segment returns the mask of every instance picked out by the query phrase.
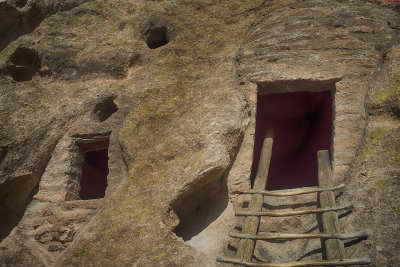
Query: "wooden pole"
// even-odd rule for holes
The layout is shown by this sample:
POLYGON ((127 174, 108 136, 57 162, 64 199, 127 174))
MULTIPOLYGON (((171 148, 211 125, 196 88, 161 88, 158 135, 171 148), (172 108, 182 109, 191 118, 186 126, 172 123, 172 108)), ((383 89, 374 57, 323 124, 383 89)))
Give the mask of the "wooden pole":
POLYGON ((350 209, 354 208, 354 203, 350 203, 342 206, 334 206, 322 208, 312 209, 307 209, 291 211, 236 211, 235 214, 237 216, 261 216, 278 217, 291 216, 309 214, 324 213, 330 211, 336 211, 350 209))
POLYGON ((246 261, 239 259, 233 258, 217 257, 217 261, 227 263, 238 264, 243 266, 256 267, 283 267, 318 266, 338 266, 361 265, 369 265, 372 261, 368 258, 345 259, 341 260, 326 260, 304 261, 285 262, 281 263, 275 262, 270 263, 262 262, 254 262, 246 261))
MULTIPOLYGON (((258 167, 253 189, 264 190, 266 186, 270 162, 272 151, 273 138, 267 135, 264 140, 258 167)), ((239 241, 237 253, 237 257, 246 261, 251 261, 256 241, 251 239, 243 239, 239 241)), ((260 220, 260 218, 256 216, 247 216, 242 229, 242 233, 254 235, 257 234, 260 220)), ((250 201, 249 206, 249 211, 261 211, 263 202, 263 194, 253 194, 250 201)))
POLYGON ((315 187, 307 187, 290 189, 280 190, 269 191, 267 190, 257 190, 251 189, 253 190, 246 190, 242 192, 245 194, 263 194, 263 195, 280 197, 287 196, 292 196, 305 194, 316 193, 327 191, 333 191, 342 189, 346 186, 344 184, 340 184, 340 185, 330 188, 323 189, 315 187))
MULTIPOLYGON (((327 150, 321 150, 317 152, 318 164, 318 173, 319 187, 322 189, 329 188, 333 186, 332 176, 332 172, 329 153, 327 150)), ((326 254, 327 259, 330 260, 336 259, 338 260, 345 259, 346 255, 343 241, 338 239, 329 239, 324 241, 325 242, 326 254)), ((332 233, 336 234, 341 232, 338 216, 335 211, 330 211, 322 214, 322 220, 323 228, 325 233, 332 233)), ((328 191, 326 192, 321 192, 319 195, 319 200, 321 208, 331 207, 336 205, 335 197, 333 191, 328 191)))
POLYGON ((306 239, 318 238, 327 239, 341 239, 341 240, 361 238, 369 236, 367 231, 362 231, 362 232, 338 234, 328 233, 307 233, 303 234, 289 233, 280 233, 256 235, 252 235, 234 232, 230 232, 229 235, 231 237, 245 239, 243 238, 258 240, 283 240, 306 239))

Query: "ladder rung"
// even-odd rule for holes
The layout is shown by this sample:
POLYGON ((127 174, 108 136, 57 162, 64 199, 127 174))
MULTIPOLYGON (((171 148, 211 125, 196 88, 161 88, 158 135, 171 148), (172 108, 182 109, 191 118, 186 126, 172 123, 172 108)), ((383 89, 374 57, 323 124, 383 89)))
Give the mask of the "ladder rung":
POLYGON ((277 217, 290 216, 308 214, 322 213, 332 211, 336 211, 350 209, 354 208, 354 203, 350 203, 342 206, 335 206, 324 208, 311 209, 307 209, 295 211, 280 211, 276 212, 272 211, 236 211, 235 214, 237 216, 262 216, 277 217))
POLYGON ((372 261, 368 258, 343 259, 341 260, 324 260, 302 261, 284 262, 280 263, 276 262, 271 263, 261 262, 251 262, 233 258, 217 257, 216 261, 227 263, 238 264, 243 266, 256 267, 287 267, 291 266, 295 267, 302 266, 337 266, 360 265, 369 265, 372 261))
POLYGON ((231 237, 244 239, 263 240, 290 239, 288 240, 297 239, 310 239, 314 238, 331 239, 339 239, 343 240, 348 239, 352 239, 365 237, 369 236, 367 231, 360 231, 362 232, 350 233, 309 233, 305 234, 289 233, 276 233, 272 234, 254 235, 240 233, 234 232, 230 232, 229 235, 231 237))
POLYGON ((242 193, 247 194, 260 194, 270 196, 274 196, 278 197, 283 196, 290 196, 306 194, 322 192, 339 190, 344 188, 346 184, 341 184, 337 186, 329 188, 308 187, 280 190, 268 191, 270 190, 257 190, 255 189, 243 191, 242 193))

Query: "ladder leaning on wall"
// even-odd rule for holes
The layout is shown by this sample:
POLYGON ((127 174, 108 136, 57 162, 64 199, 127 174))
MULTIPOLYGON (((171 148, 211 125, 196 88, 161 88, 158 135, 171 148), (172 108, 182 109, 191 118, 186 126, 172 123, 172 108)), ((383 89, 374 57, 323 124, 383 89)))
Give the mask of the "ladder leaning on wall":
POLYGON ((363 258, 347 259, 343 240, 361 238, 366 238, 369 234, 365 231, 345 234, 340 232, 340 226, 337 211, 351 209, 355 206, 351 203, 341 206, 336 206, 334 191, 345 188, 344 184, 333 186, 332 175, 329 152, 326 150, 321 150, 317 152, 318 165, 318 175, 319 187, 307 187, 285 190, 269 191, 265 190, 272 151, 273 138, 265 137, 263 145, 259 165, 253 188, 254 189, 241 192, 247 194, 251 194, 251 199, 247 211, 236 211, 235 216, 246 216, 244 222, 241 233, 237 232, 230 232, 229 236, 240 239, 237 251, 236 258, 218 257, 217 261, 226 263, 230 263, 243 266, 266 267, 309 266, 337 266, 360 265, 369 265, 371 261, 369 258, 363 258), (291 262, 253 262, 252 259, 255 246, 257 240, 281 240, 310 239, 313 238, 319 238, 324 240, 325 246, 326 260, 295 261, 291 262), (258 230, 261 216, 279 217, 288 216, 302 215, 305 214, 321 214, 323 231, 322 233, 291 233, 258 234, 258 230), (312 209, 306 209, 294 211, 262 211, 262 206, 264 199, 264 195, 277 197, 309 194, 318 192, 320 208, 312 209))

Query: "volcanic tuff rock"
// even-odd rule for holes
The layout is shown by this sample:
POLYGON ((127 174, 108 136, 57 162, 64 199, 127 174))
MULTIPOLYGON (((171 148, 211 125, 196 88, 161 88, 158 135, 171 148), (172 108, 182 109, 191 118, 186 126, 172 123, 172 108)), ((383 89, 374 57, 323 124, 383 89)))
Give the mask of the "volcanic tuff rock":
POLYGON ((0 0, 0 12, 1 16, 0 23, 0 51, 9 43, 17 38, 21 35, 31 32, 38 26, 43 19, 58 12, 69 10, 83 3, 90 1, 91 0, 69 0, 65 1, 55 0, 0 0))
MULTIPOLYGON (((243 198, 235 193, 250 186, 249 178, 252 160, 257 92, 264 92, 276 87, 289 91, 303 90, 309 83, 336 86, 333 143, 333 164, 336 182, 343 181, 349 186, 338 202, 355 201, 356 211, 340 219, 346 231, 370 230, 371 238, 355 245, 348 244, 349 255, 372 257, 374 266, 391 266, 399 261, 399 199, 396 195, 399 189, 399 71, 399 19, 398 4, 372 1, 234 1, 230 0, 162 1, 127 0, 67 1, 4 1, 0 2, 0 49, 0 99, 0 218, 8 218, 1 221, 0 266, 92 266, 213 266, 216 254, 234 255, 235 240, 227 239, 227 232, 240 224, 233 216, 232 206, 239 207, 243 198), (78 190, 82 142, 91 142, 97 138, 109 143, 109 179, 105 199, 85 201, 67 197, 78 190), (191 229, 191 215, 199 217, 198 229, 191 229)), ((275 245, 258 246, 256 252, 259 257, 289 259, 292 250, 299 248, 298 256, 306 254, 315 244, 285 244, 289 252, 284 252, 275 245)), ((282 229, 293 232, 296 225, 306 230, 309 220, 296 218, 297 222, 285 221, 282 229)), ((262 224, 263 231, 277 228, 277 223, 267 221, 262 224)), ((320 251, 310 257, 321 258, 320 251)))

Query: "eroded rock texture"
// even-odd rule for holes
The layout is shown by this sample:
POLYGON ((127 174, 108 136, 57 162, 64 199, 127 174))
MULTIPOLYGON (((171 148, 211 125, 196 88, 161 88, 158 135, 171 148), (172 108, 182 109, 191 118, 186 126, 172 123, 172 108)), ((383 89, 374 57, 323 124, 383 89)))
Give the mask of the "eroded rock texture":
MULTIPOLYGON (((237 194, 240 190, 249 189, 256 129, 257 96, 270 93, 330 90, 333 102, 332 154, 335 182, 346 182, 348 190, 338 198, 339 202, 353 201, 356 207, 353 213, 340 217, 345 232, 368 230, 372 237, 361 242, 347 244, 349 254, 355 257, 370 256, 374 266, 393 266, 399 261, 399 223, 398 181, 399 31, 399 12, 397 3, 379 3, 375 1, 234 1, 230 0, 164 1, 99 0, 95 1, 0 1, 0 77, 0 266, 214 266, 216 255, 234 256, 238 241, 227 237, 227 233, 243 223, 234 217, 233 208, 241 208, 246 198, 237 194), (108 174, 104 198, 86 199, 80 194, 83 162, 87 152, 108 150, 102 161, 107 162, 108 174)), ((257 244, 255 258, 275 261, 324 258, 320 240, 300 241, 257 244)), ((312 215, 278 220, 262 220, 261 232, 319 232, 318 219, 312 215)), ((266 199, 265 208, 281 207, 290 210, 316 206, 314 197, 278 200, 266 199)))
POLYGON ((40 24, 43 19, 58 12, 69 10, 83 3, 90 1, 91 0, 69 0, 65 1, 53 0, 0 0, 0 12, 1 16, 0 23, 0 51, 7 45, 21 35, 31 32, 40 24))
MULTIPOLYGON (((239 74, 246 79, 257 84, 259 94, 326 90, 324 84, 333 84, 334 115, 333 120, 333 142, 332 146, 334 178, 337 182, 349 182, 348 195, 338 199, 342 202, 355 201, 356 208, 354 213, 343 219, 343 231, 354 231, 366 229, 373 233, 371 240, 361 244, 348 243, 350 255, 366 256, 370 255, 376 265, 390 266, 394 264, 393 258, 386 255, 399 248, 400 243, 389 236, 398 234, 399 225, 390 223, 396 220, 398 205, 397 198, 392 194, 398 190, 398 180, 393 172, 398 166, 394 163, 397 153, 396 147, 390 152, 386 152, 383 144, 396 143, 394 139, 390 141, 396 134, 392 133, 383 141, 371 141, 369 135, 374 135, 373 125, 389 120, 394 122, 388 124, 395 128, 397 99, 395 91, 398 85, 396 81, 396 44, 399 40, 399 30, 392 25, 398 25, 399 19, 398 12, 387 8, 381 8, 374 4, 358 1, 342 2, 330 1, 329 3, 317 1, 300 2, 296 1, 283 2, 277 1, 260 10, 236 58, 239 74), (363 172, 367 176, 373 176, 380 181, 377 177, 378 168, 386 171, 383 181, 391 181, 391 185, 387 192, 370 188, 374 186, 373 178, 361 180, 359 165, 360 160, 371 170, 363 172), (379 158, 383 159, 382 153, 393 155, 386 158, 385 168, 362 153, 369 153, 374 145, 380 145, 379 158), (376 200, 387 208, 379 208, 373 204, 376 200), (365 100, 372 97, 373 101, 368 105, 365 100), (372 83, 376 89, 370 90, 372 83), (361 147, 368 152, 360 152, 361 147), (374 119, 379 112, 379 119, 374 119), (390 242, 383 241, 391 238, 390 242)), ((279 261, 318 258, 318 254, 323 255, 319 242, 293 241, 282 244, 259 244, 256 248, 257 257, 271 261, 279 261)), ((306 232, 319 230, 314 218, 302 218, 265 220, 260 231, 306 232)), ((296 201, 304 204, 296 207, 292 199, 282 200, 264 199, 270 208, 279 207, 293 209, 316 206, 315 197, 296 201)), ((231 186, 235 191, 244 187, 234 175, 237 182, 231 186)), ((378 137, 383 138, 388 132, 378 137)))

